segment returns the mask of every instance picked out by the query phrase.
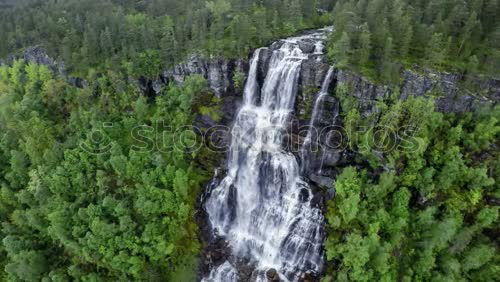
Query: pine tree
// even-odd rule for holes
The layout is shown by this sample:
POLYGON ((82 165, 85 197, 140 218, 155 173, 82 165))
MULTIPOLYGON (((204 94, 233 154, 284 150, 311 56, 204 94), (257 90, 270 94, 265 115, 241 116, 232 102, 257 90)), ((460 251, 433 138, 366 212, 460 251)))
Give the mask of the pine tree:
POLYGON ((291 24, 294 28, 296 30, 301 28, 303 20, 302 15, 300 3, 300 0, 287 0, 287 19, 291 24))
POLYGON ((391 37, 388 37, 385 43, 383 51, 383 56, 380 63, 382 68, 381 71, 380 76, 384 81, 393 82, 395 78, 396 74, 396 67, 394 61, 394 48, 393 41, 391 37))
POLYGON ((476 12, 472 12, 469 17, 464 26, 461 32, 460 41, 458 51, 458 56, 466 57, 470 55, 471 49, 466 46, 470 46, 472 42, 468 41, 472 38, 474 29, 479 23, 476 12))
POLYGON ((101 32, 100 39, 100 44, 101 54, 103 54, 105 58, 106 59, 110 58, 114 52, 113 51, 113 42, 111 37, 111 33, 108 27, 107 27, 101 32))
POLYGON ((174 33, 173 23, 170 17, 166 16, 164 20, 164 25, 162 28, 162 36, 160 40, 161 58, 162 64, 166 66, 172 66, 176 61, 176 57, 178 53, 177 48, 178 48, 174 33))
POLYGON ((371 52, 371 35, 368 29, 368 25, 366 23, 360 28, 362 29, 359 40, 359 44, 360 44, 358 52, 359 56, 358 62, 361 67, 363 67, 367 66, 371 52))
POLYGON ((445 55, 444 50, 443 35, 440 33, 434 33, 431 38, 428 44, 426 49, 426 53, 427 63, 430 65, 440 66, 442 64, 445 55))
POLYGON ((318 1, 316 0, 301 0, 300 6, 301 4, 301 10, 303 15, 305 19, 312 19, 316 15, 318 6, 318 1))
POLYGON ((341 67, 346 67, 349 65, 351 44, 349 36, 347 32, 343 32, 342 35, 338 41, 334 43, 334 44, 331 51, 334 59, 337 64, 338 67, 343 68, 341 67))
POLYGON ((406 59, 409 53, 410 45, 413 39, 413 29, 411 21, 411 18, 407 15, 402 18, 400 23, 401 27, 401 31, 402 33, 398 36, 399 40, 398 53, 397 55, 402 59, 406 59))

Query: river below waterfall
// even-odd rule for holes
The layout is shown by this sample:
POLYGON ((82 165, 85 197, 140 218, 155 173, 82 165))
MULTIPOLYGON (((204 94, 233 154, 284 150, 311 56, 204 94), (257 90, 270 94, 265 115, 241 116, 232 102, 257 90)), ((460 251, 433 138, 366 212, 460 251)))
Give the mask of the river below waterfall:
MULTIPOLYGON (((283 44, 272 52, 266 77, 261 85, 257 80, 260 54, 267 47, 256 50, 250 63, 250 68, 244 92, 243 104, 235 118, 231 133, 231 146, 228 154, 227 173, 217 186, 212 188, 204 205, 213 233, 227 241, 232 255, 223 263, 213 267, 203 281, 226 282, 241 281, 236 265, 243 261, 254 268, 250 281, 268 281, 269 272, 283 281, 299 281, 305 273, 321 273, 323 265, 323 230, 324 220, 321 210, 312 204, 312 191, 302 177, 299 162, 294 154, 285 150, 283 144, 289 119, 292 113, 298 90, 301 64, 311 56, 317 56, 323 53, 327 30, 320 30, 315 33, 283 40, 283 44), (304 53, 298 45, 303 39, 313 43, 314 52, 304 53)), ((326 90, 322 89, 321 97, 326 90)))

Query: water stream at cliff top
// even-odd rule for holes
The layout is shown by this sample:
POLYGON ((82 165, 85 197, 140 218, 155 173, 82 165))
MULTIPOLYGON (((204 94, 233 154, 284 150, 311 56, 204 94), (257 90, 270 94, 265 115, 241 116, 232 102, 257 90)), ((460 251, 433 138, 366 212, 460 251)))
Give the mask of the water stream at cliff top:
POLYGON ((297 281, 306 270, 319 273, 322 267, 323 217, 320 210, 311 203, 313 195, 307 183, 301 179, 299 164, 295 156, 283 148, 282 144, 289 119, 293 109, 297 92, 300 72, 303 61, 323 51, 322 44, 326 37, 325 30, 304 36, 286 39, 279 49, 272 51, 267 75, 261 88, 257 80, 260 53, 266 48, 256 50, 250 64, 250 69, 244 92, 243 105, 236 116, 232 130, 232 140, 228 156, 227 175, 210 193, 205 206, 213 231, 227 240, 232 253, 232 260, 215 267, 203 281, 240 281, 234 259, 244 260, 256 267, 251 279, 258 281, 266 281, 266 271, 274 268, 283 281, 297 281), (313 54, 304 54, 297 43, 305 39, 313 41, 317 47, 313 54))

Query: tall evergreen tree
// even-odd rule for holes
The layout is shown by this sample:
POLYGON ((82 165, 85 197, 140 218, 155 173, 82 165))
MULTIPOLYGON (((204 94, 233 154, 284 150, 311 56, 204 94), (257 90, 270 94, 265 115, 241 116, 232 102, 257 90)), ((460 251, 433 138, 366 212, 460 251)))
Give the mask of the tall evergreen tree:
POLYGON ((433 65, 440 66, 442 63, 444 59, 445 53, 444 48, 443 35, 440 33, 434 33, 431 38, 426 49, 426 55, 428 64, 433 65))
POLYGON ((361 32, 360 36, 359 41, 360 46, 358 51, 359 57, 358 61, 360 66, 364 67, 368 64, 370 55, 371 53, 371 35, 369 30, 368 29, 368 25, 365 23, 361 28, 361 32))
POLYGON ((350 58, 351 44, 349 36, 347 32, 343 32, 341 37, 339 41, 333 45, 332 50, 331 48, 332 55, 334 59, 337 64, 337 66, 341 68, 349 66, 350 58))

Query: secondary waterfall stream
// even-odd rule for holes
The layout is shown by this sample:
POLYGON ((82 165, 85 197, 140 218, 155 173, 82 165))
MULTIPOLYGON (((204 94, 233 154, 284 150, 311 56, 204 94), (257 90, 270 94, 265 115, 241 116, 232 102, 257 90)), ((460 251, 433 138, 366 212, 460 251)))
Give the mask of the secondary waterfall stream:
POLYGON ((308 185, 301 177, 299 164, 295 156, 283 148, 286 128, 295 103, 302 62, 311 56, 322 54, 326 31, 320 29, 317 33, 286 39, 280 48, 272 51, 268 71, 261 87, 257 80, 260 54, 265 48, 256 50, 250 64, 250 68, 244 92, 243 104, 234 121, 230 151, 228 153, 227 175, 211 192, 205 203, 205 209, 214 232, 228 241, 232 253, 231 258, 222 264, 213 268, 210 273, 203 281, 241 281, 235 266, 236 260, 243 260, 255 267, 251 280, 267 282, 266 271, 273 268, 283 281, 298 281, 301 275, 308 271, 320 273, 323 265, 323 216, 320 210, 311 203, 313 196, 308 185), (311 41, 315 47, 314 53, 304 53, 299 46, 299 41, 306 39, 311 41))
POLYGON ((316 98, 313 109, 309 126, 308 132, 301 149, 301 172, 303 173, 308 165, 310 164, 309 155, 312 150, 314 153, 316 148, 310 146, 317 141, 312 139, 319 134, 315 129, 315 123, 318 118, 318 115, 321 113, 322 107, 323 98, 327 96, 329 90, 329 86, 333 78, 334 68, 331 66, 323 82, 321 89, 316 98))

